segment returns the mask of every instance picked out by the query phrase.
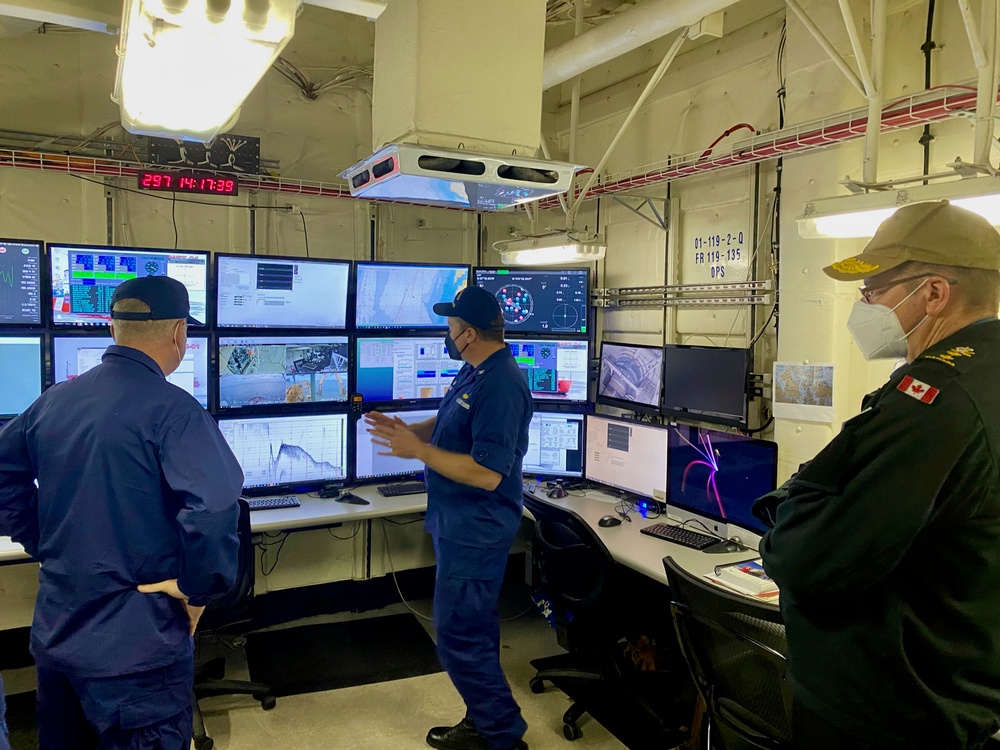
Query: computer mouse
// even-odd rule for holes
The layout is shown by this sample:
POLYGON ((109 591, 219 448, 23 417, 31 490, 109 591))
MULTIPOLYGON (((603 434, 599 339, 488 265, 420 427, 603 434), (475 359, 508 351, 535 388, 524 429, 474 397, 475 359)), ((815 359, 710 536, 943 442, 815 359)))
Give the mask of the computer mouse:
POLYGON ((612 527, 620 525, 622 522, 620 518, 616 516, 610 515, 606 515, 599 519, 598 524, 601 527, 612 527))
POLYGON ((548 498, 555 499, 559 499, 567 497, 568 493, 562 485, 557 484, 550 489, 546 493, 548 498))

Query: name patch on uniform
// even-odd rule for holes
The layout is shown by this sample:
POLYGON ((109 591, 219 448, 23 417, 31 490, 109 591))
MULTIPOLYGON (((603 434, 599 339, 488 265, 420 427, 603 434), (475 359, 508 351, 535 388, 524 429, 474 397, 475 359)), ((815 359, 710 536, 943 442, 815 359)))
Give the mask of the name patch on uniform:
POLYGON ((470 404, 466 401, 462 400, 456 400, 455 404, 456 403, 467 410, 470 410, 471 408, 470 404))
POLYGON ((924 403, 929 404, 935 400, 940 390, 906 375, 896 389, 924 403))

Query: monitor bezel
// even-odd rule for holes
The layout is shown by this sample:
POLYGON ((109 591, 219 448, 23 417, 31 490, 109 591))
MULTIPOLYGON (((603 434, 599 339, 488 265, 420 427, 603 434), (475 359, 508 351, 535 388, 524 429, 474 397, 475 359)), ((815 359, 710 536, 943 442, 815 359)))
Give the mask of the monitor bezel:
POLYGON ((49 310, 52 327, 56 330, 80 330, 85 331, 108 325, 110 321, 103 320, 92 323, 70 322, 57 322, 52 308, 52 248, 56 247, 89 250, 106 250, 118 252, 148 252, 166 254, 193 254, 205 257, 206 298, 205 323, 200 325, 189 325, 190 329, 209 331, 214 327, 213 292, 214 291, 212 253, 208 251, 182 248, 176 249, 138 246, 90 244, 66 242, 46 242, 47 273, 49 288, 49 310))
POLYGON ((752 362, 752 349, 739 347, 724 347, 682 344, 668 344, 663 347, 664 353, 664 360, 661 379, 660 415, 673 420, 679 420, 709 423, 740 428, 747 427, 749 418, 749 380, 752 362), (739 351, 744 352, 745 358, 743 409, 743 416, 729 415, 666 406, 665 401, 667 393, 666 382, 667 359, 669 352, 679 350, 714 350, 739 351))
POLYGON ((538 267, 526 266, 475 266, 470 277, 474 285, 479 286, 477 275, 478 271, 491 272, 503 271, 512 272, 524 272, 554 274, 563 273, 569 271, 576 272, 583 271, 585 275, 585 286, 588 296, 585 317, 586 331, 552 331, 532 332, 519 329, 515 332, 507 328, 507 332, 528 337, 542 336, 590 338, 595 330, 594 321, 594 310, 589 301, 591 286, 592 269, 586 266, 562 267, 542 266, 538 267))
MULTIPOLYGON (((424 412, 433 412, 436 416, 437 408, 403 408, 399 409, 381 408, 365 409, 359 414, 354 422, 354 430, 352 434, 354 439, 353 454, 353 481, 360 484, 370 484, 393 483, 409 479, 417 480, 425 477, 425 471, 401 472, 389 474, 371 475, 362 476, 358 469, 358 455, 359 445, 357 437, 358 424, 364 421, 364 413, 371 411, 377 411, 387 414, 393 414, 424 412)), ((382 406, 387 407, 391 404, 382 406)))
MULTIPOLYGON (((585 439, 590 433, 589 419, 600 419, 625 424, 664 431, 668 430, 667 426, 640 420, 595 413, 588 413, 584 415, 587 422, 584 428, 585 439)), ((619 492, 641 498, 647 498, 662 504, 665 499, 652 497, 651 495, 628 488, 604 482, 589 475, 588 470, 588 464, 585 454, 584 467, 584 478, 589 481, 605 487, 609 487, 619 492)), ((664 456, 667 463, 665 475, 665 485, 664 490, 665 496, 669 485, 669 460, 664 456)))
MULTIPOLYGON (((352 351, 353 363, 353 394, 362 396, 361 402, 365 408, 372 407, 376 408, 391 405, 412 410, 435 407, 439 404, 443 397, 376 400, 366 397, 361 388, 359 347, 364 340, 379 339, 426 339, 433 340, 443 345, 443 332, 438 336, 428 335, 427 331, 421 332, 408 332, 400 335, 398 330, 392 329, 387 330, 383 329, 381 335, 373 335, 367 331, 363 333, 359 331, 353 336, 354 346, 352 351)), ((461 360, 453 360, 459 371, 465 363, 461 360)))
MULTIPOLYGON (((352 279, 354 295, 353 324, 358 335, 369 335, 376 332, 411 332, 419 334, 423 332, 447 331, 447 324, 428 326, 412 325, 390 326, 392 327, 362 325, 358 320, 357 291, 361 266, 403 267, 417 267, 447 269, 465 269, 467 274, 466 287, 470 284, 472 277, 472 268, 471 264, 420 262, 359 260, 354 263, 354 267, 352 279)), ((441 300, 441 302, 450 302, 453 300, 441 300)))
POLYGON ((596 391, 595 395, 596 403, 622 409, 640 414, 651 415, 660 415, 661 405, 663 394, 663 370, 665 365, 662 346, 606 341, 601 341, 595 387, 596 391), (660 352, 660 380, 656 404, 652 405, 601 395, 601 379, 606 345, 633 348, 652 350, 660 352))
POLYGON ((354 261, 350 259, 281 255, 274 255, 255 253, 213 253, 213 278, 214 278, 212 303, 215 327, 218 332, 274 331, 275 332, 292 330, 317 332, 322 331, 350 332, 354 311, 354 261), (219 267, 220 259, 235 258, 247 260, 266 260, 314 263, 326 265, 340 265, 347 266, 347 279, 344 322, 343 327, 309 326, 295 327, 284 324, 275 326, 223 324, 219 322, 219 267))
POLYGON ((574 479, 581 480, 585 478, 586 468, 586 455, 587 417, 589 413, 583 410, 568 411, 561 409, 544 409, 536 408, 532 416, 532 420, 541 415, 548 415, 564 417, 569 416, 576 416, 580 417, 581 459, 581 468, 579 472, 551 472, 545 473, 530 471, 524 468, 523 459, 522 460, 522 474, 544 479, 548 478, 563 479, 574 479))
POLYGON ((47 328, 49 322, 52 318, 51 312, 51 267, 46 250, 46 241, 35 239, 2 237, 0 241, 0 245, 7 243, 13 243, 38 246, 39 270, 38 288, 39 292, 39 322, 35 323, 13 322, 0 322, 0 331, 5 331, 9 329, 24 330, 42 330, 47 328))
MULTIPOLYGON (((43 394, 48 387, 46 367, 45 363, 46 351, 46 336, 43 331, 31 330, 20 331, 21 330, 5 331, 0 332, 0 340, 23 338, 39 339, 39 382, 40 384, 39 395, 35 397, 32 403, 43 394)), ((4 422, 20 416, 19 414, 0 413, 0 421, 4 422)))
POLYGON ((543 337, 539 336, 524 336, 519 334, 505 337, 504 341, 508 348, 511 342, 540 342, 582 344, 586 346, 585 394, 582 400, 574 400, 536 396, 532 392, 532 398, 536 407, 543 405, 548 406, 581 407, 589 403, 590 367, 592 355, 592 346, 589 339, 560 336, 543 337))

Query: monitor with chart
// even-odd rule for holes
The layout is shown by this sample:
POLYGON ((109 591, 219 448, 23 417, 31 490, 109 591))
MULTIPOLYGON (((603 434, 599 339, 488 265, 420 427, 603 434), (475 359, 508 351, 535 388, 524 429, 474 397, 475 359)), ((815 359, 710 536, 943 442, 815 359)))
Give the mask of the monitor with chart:
POLYGON ((220 430, 237 459, 244 473, 244 491, 259 494, 282 489, 303 489, 345 479, 347 475, 347 414, 342 413, 288 416, 263 416, 244 418, 219 418, 220 430))
MULTIPOLYGON (((394 456, 384 456, 378 454, 389 450, 373 442, 368 432, 369 426, 363 418, 358 418, 356 426, 355 456, 356 456, 354 477, 359 481, 366 480, 404 477, 424 472, 425 464, 417 459, 405 459, 394 456)), ((431 410, 401 411, 379 410, 390 417, 397 417, 408 424, 415 424, 437 416, 437 409, 431 410)))
POLYGON ((219 327, 234 328, 341 329, 346 328, 348 291, 351 263, 347 261, 309 259, 280 256, 216 255, 217 300, 217 319, 219 327))
POLYGON ((234 409, 264 406, 348 401, 348 340, 346 336, 286 336, 224 336, 219 338, 219 409, 234 409))
POLYGON ((519 367, 526 378, 533 397, 537 399, 558 401, 566 403, 584 403, 587 399, 587 377, 589 362, 589 341, 583 340, 528 339, 508 339, 507 343, 519 367))
POLYGON ((209 256, 206 252, 103 246, 69 245, 50 243, 48 247, 51 278, 53 321, 54 325, 87 326, 107 325, 110 320, 110 303, 115 290, 122 282, 136 277, 167 276, 181 281, 188 290, 191 317, 203 325, 207 325, 208 271, 209 256))
POLYGON ((656 414, 659 410, 662 380, 663 352, 662 347, 614 343, 605 341, 601 346, 597 398, 598 402, 638 412, 656 414))
POLYGON ((668 453, 669 475, 668 504, 721 522, 732 523, 762 535, 768 529, 750 513, 753 500, 776 489, 777 474, 777 444, 770 441, 680 424, 669 427, 668 453))
POLYGON ((38 241, 9 239, 0 239, 0 326, 38 326, 42 324, 42 243, 38 241))
POLYGON ((453 300, 459 291, 468 284, 469 267, 465 265, 396 264, 359 261, 356 265, 356 327, 360 329, 412 329, 447 328, 447 318, 434 314, 432 308, 434 304, 453 300))
POLYGON ((37 336, 5 335, 0 337, 0 382, 3 386, 0 390, 0 418, 13 417, 21 414, 41 393, 43 384, 42 371, 42 348, 41 337, 37 336))
POLYGON ((553 269, 475 268, 474 283, 495 295, 501 307, 507 333, 536 334, 540 333, 585 334, 588 330, 589 290, 589 269, 553 269))
POLYGON ((587 414, 585 427, 586 447, 584 462, 586 479, 602 484, 645 498, 651 498, 661 502, 665 501, 667 485, 667 448, 668 430, 661 426, 599 415, 587 414))
POLYGON ((683 345, 667 345, 664 350, 662 413, 673 418, 713 422, 741 426, 747 424, 747 399, 750 357, 748 349, 683 345))
POLYGON ((583 473, 584 435, 584 415, 555 412, 540 412, 536 411, 529 425, 529 444, 522 463, 522 469, 525 474, 533 474, 546 477, 581 477, 583 473))
POLYGON ((365 402, 372 403, 395 401, 435 400, 443 397, 463 363, 449 358, 442 335, 436 338, 388 337, 358 338, 356 344, 356 391, 362 395, 365 402))
MULTIPOLYGON (((51 359, 54 384, 78 377, 101 363, 103 354, 115 341, 109 337, 62 335, 52 336, 52 350, 51 359)), ((189 335, 187 341, 187 350, 184 358, 176 370, 166 379, 193 396, 206 409, 209 405, 209 342, 208 337, 189 335)))

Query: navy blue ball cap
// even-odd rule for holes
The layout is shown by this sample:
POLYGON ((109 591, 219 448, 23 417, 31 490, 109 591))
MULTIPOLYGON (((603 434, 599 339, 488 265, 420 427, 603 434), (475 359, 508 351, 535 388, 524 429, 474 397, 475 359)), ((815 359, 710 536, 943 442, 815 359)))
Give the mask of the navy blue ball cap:
POLYGON ((189 325, 202 325, 199 321, 190 317, 190 306, 188 292, 184 284, 177 280, 166 276, 147 276, 134 278, 124 282, 117 287, 111 301, 111 319, 140 321, 153 320, 185 319, 189 325), (144 303, 150 308, 150 312, 115 312, 114 307, 117 302, 125 299, 135 299, 144 303))
POLYGON ((439 315, 449 317, 458 317, 475 327, 484 330, 502 330, 503 324, 501 309, 499 303, 493 294, 478 286, 467 286, 458 292, 453 302, 443 302, 433 305, 433 312, 439 315))

